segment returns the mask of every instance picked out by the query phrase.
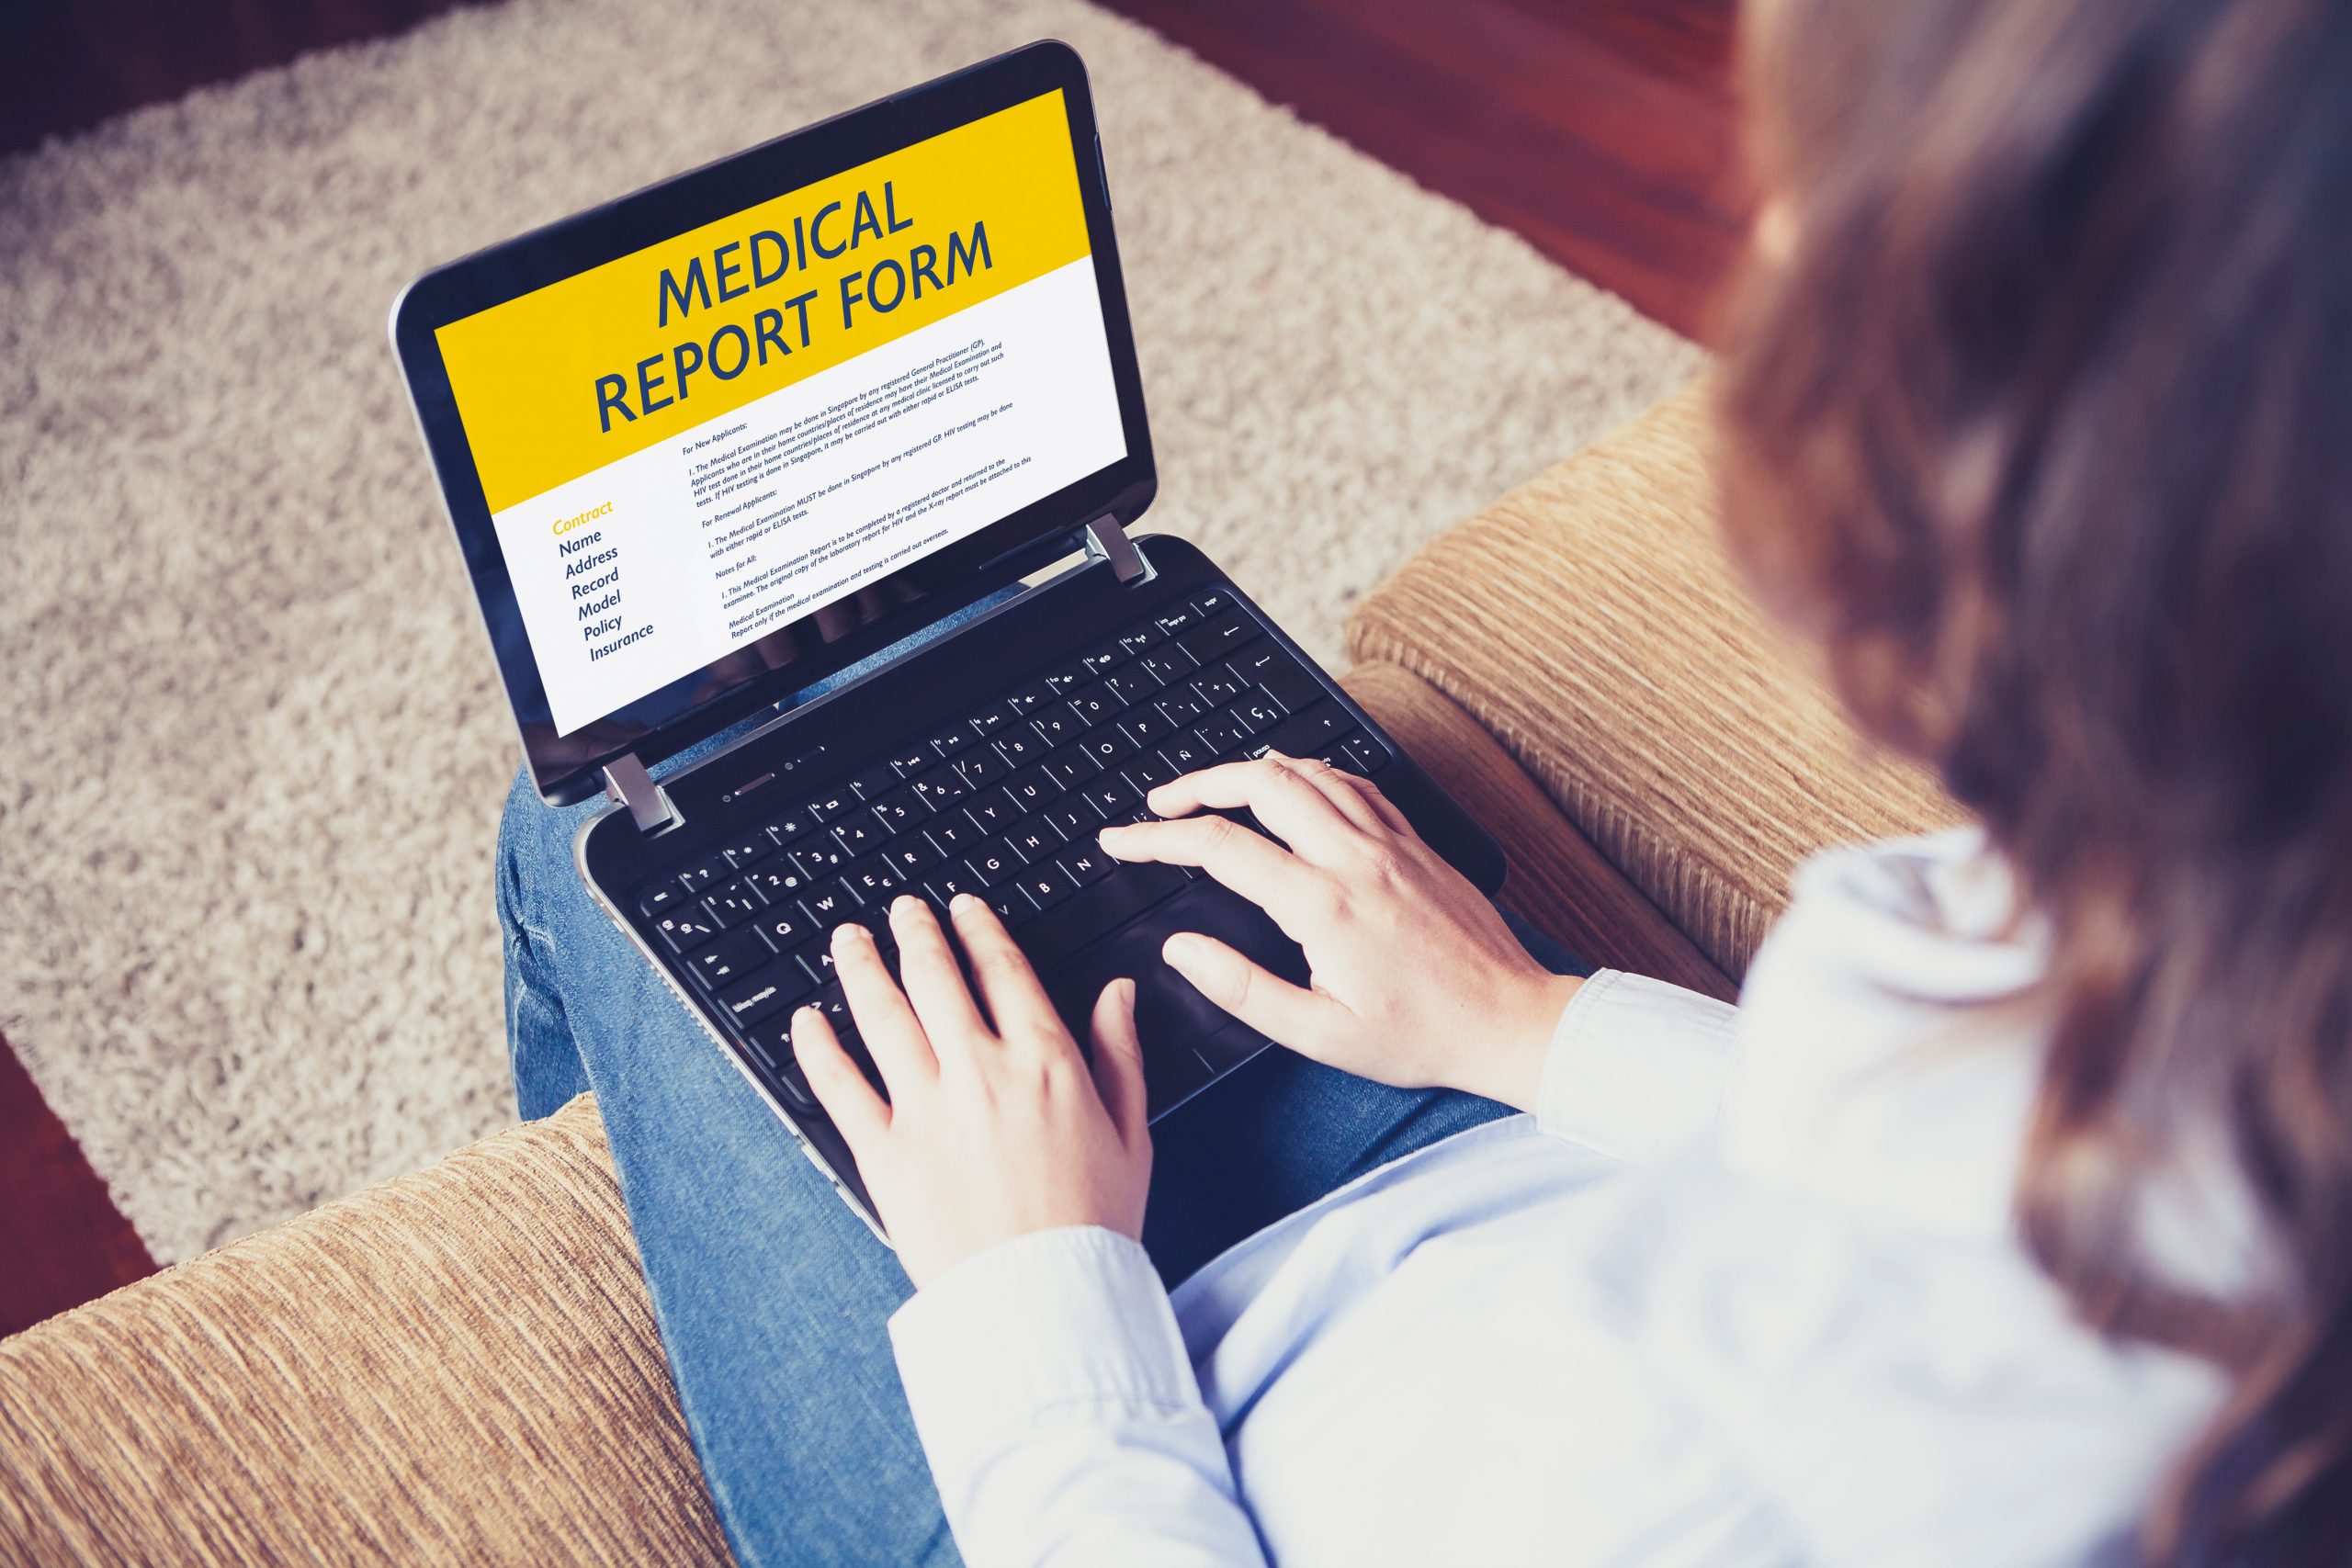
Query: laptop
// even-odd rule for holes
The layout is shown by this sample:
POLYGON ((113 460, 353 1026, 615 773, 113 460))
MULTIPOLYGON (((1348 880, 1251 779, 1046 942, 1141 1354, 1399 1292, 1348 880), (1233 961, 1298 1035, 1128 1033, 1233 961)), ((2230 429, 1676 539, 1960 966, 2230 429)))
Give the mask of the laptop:
POLYGON ((1248 1063, 1268 1042, 1207 1002, 1159 958, 1168 933, 1204 931, 1302 984, 1304 955, 1258 909, 1197 873, 1110 859, 1099 829, 1145 817, 1144 793, 1177 774, 1269 750, 1322 760, 1374 780, 1430 843, 1489 894, 1505 869, 1497 845, 1198 547, 1136 531, 1158 482, 1084 66, 1068 46, 1041 41, 796 132, 424 274, 395 302, 390 329, 540 795, 551 807, 606 797, 575 838, 576 866, 597 901, 869 1225, 880 1233, 851 1155, 800 1077, 787 1035, 797 1008, 819 1005, 861 1054, 829 956, 833 926, 865 920, 889 953, 888 902, 978 894, 1001 915, 1082 1043, 1091 1001, 1110 978, 1135 978, 1152 1116, 1162 1116, 1248 1063), (662 764, 727 731, 734 738, 682 766, 662 764))

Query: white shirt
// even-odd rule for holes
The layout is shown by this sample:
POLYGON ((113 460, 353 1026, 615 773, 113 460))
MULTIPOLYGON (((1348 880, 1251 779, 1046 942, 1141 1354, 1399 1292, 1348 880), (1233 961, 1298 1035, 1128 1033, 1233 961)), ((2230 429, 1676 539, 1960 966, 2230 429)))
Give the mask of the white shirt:
POLYGON ((2088 1334, 2018 1246, 2010 1204, 2045 1024, 2031 990, 2046 965, 2041 926, 2016 919, 2013 884, 1972 829, 1816 856, 1753 967, 1737 1010, 1661 983, 1604 970, 1579 988, 1556 1025, 1535 1111, 1470 1131, 1380 1169, 1228 1250, 1169 1296, 1134 1242, 1093 1227, 1035 1233, 970 1258, 914 1296, 890 1323, 903 1382, 957 1543, 973 1568, 1027 1563, 1627 1564, 2015 1565, 2086 1563, 2131 1530, 2152 1488, 2219 1404, 2222 1381, 2202 1362, 2088 1334))

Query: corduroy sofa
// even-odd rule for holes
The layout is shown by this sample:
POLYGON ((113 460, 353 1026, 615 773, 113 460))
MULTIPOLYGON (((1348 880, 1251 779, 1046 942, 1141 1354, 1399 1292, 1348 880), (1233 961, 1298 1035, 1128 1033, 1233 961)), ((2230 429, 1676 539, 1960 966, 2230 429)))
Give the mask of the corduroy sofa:
MULTIPOLYGON (((594 1101, 584 1097, 551 1119, 505 1132, 433 1166, 184 1265, 0 1343, 0 1562, 573 1561, 633 1564, 723 1560, 727 1555, 675 1402, 594 1101)), ((1350 689, 1502 840, 1513 865, 1504 899, 1578 953, 1727 996, 1776 910, 1794 861, 1825 842, 1916 829, 1952 815, 1926 778, 1865 756, 1832 705, 1792 663, 1731 585, 1713 541, 1703 391, 1694 388, 1455 527, 1388 581, 1351 618, 1350 689)))

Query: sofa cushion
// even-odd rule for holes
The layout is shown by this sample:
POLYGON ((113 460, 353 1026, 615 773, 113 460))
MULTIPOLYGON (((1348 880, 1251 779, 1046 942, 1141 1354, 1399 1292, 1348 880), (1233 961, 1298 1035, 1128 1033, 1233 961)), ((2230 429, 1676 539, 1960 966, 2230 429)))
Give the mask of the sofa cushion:
POLYGON ((673 1563, 726 1562, 729 1554, 682 1422, 594 1101, 583 1096, 551 1119, 506 1131, 421 1172, 382 1185, 172 1269, 0 1343, 0 1562, 243 1563, 262 1561, 673 1563))
POLYGON ((1922 770, 1868 751, 1833 700, 1746 601, 1716 545, 1704 384, 1690 389, 1460 524, 1396 573, 1351 616, 1348 637, 1355 658, 1402 665, 1468 711, 1523 766, 1593 843, 1729 974, 1739 975, 1781 905, 1794 863, 1823 844, 1923 829, 1957 819, 1958 810, 1922 770))

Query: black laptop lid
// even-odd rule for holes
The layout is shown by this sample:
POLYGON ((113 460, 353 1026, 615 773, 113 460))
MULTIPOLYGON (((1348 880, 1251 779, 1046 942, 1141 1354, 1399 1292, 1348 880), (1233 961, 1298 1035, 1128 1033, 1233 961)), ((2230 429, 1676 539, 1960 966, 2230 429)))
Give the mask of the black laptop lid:
POLYGON ((1035 44, 675 178, 424 275, 395 304, 391 332, 542 795, 558 804, 594 793, 600 765, 628 750, 652 762, 907 636, 999 584, 1046 545, 1107 513, 1131 523, 1155 486, 1148 436, 1083 66, 1066 45, 1035 44))

